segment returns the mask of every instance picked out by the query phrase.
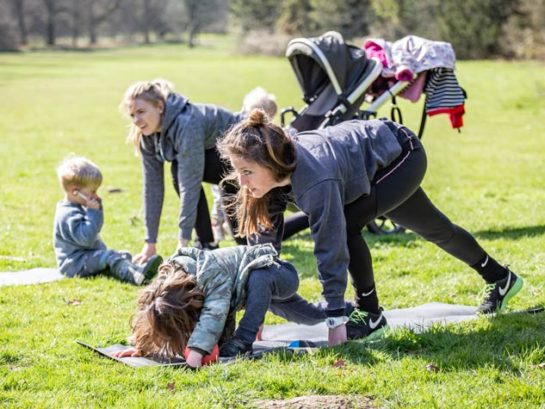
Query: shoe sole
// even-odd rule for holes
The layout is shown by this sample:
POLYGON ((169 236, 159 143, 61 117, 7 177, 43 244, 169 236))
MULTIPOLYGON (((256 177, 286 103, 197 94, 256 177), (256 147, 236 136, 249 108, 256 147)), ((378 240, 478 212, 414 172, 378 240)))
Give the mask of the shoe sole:
POLYGON ((358 338, 348 338, 348 341, 366 341, 370 342, 375 341, 381 338, 389 328, 389 326, 388 325, 384 325, 384 326, 374 331, 370 334, 364 337, 358 338))
POLYGON ((509 301, 520 291, 523 286, 524 282, 524 281, 521 277, 517 276, 517 280, 515 282, 513 286, 507 293, 498 309, 498 312, 501 312, 505 310, 509 301))
POLYGON ((143 272, 145 278, 143 283, 147 283, 151 281, 155 276, 157 273, 159 266, 162 264, 163 260, 161 256, 157 256, 147 267, 143 272), (149 275, 153 272, 153 275, 149 276, 149 275))

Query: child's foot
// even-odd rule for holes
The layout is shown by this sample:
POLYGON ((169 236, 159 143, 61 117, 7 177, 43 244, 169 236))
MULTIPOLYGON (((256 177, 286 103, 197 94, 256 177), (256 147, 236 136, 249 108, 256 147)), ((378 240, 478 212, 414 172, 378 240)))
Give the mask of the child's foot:
POLYGON ((232 358, 238 356, 243 356, 250 355, 253 351, 252 347, 252 343, 248 343, 239 338, 235 335, 222 344, 219 350, 219 357, 232 358))
POLYGON ((149 258, 145 263, 142 268, 143 279, 142 284, 146 284, 150 282, 154 278, 157 273, 159 267, 163 261, 163 258, 159 255, 154 255, 149 258))
POLYGON ((509 301, 519 292, 523 285, 523 279, 511 271, 507 268, 508 273, 507 277, 502 280, 486 285, 485 290, 485 296, 484 300, 477 310, 477 313, 482 314, 490 314, 500 312, 506 308, 509 301))

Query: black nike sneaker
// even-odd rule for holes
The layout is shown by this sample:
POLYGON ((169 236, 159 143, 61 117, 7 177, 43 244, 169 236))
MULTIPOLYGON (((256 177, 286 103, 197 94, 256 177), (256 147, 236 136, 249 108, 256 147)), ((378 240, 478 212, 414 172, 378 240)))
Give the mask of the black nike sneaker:
POLYGON ((364 338, 370 340, 374 339, 382 335, 388 327, 386 319, 382 312, 382 311, 378 314, 371 313, 355 308, 350 315, 347 324, 346 322, 347 338, 350 340, 360 339, 364 338))
POLYGON ((493 283, 487 284, 484 289, 485 296, 483 302, 477 309, 477 314, 490 314, 503 311, 507 306, 508 302, 519 292, 523 285, 523 279, 515 274, 506 266, 509 275, 504 279, 493 283))

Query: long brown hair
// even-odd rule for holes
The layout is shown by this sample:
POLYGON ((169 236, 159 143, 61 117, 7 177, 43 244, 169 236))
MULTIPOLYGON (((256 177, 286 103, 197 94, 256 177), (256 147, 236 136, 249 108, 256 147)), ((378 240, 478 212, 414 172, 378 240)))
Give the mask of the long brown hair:
POLYGON ((197 286, 196 277, 187 273, 182 267, 174 263, 165 263, 160 266, 158 277, 141 292, 138 301, 138 310, 132 321, 132 331, 136 349, 143 355, 156 354, 171 357, 178 355, 182 356, 185 348, 198 319, 204 302, 204 294, 197 286))
MULTIPOLYGON (((217 147, 223 160, 230 161, 231 156, 240 156, 245 160, 252 161, 270 170, 275 181, 281 181, 293 174, 296 164, 296 152, 295 147, 289 136, 284 132, 282 128, 270 122, 265 112, 260 109, 253 109, 246 120, 238 124, 228 132, 226 136, 218 142, 217 147)), ((260 198, 254 198, 245 188, 240 188, 235 198, 227 199, 227 211, 231 214, 236 216, 239 226, 238 236, 247 236, 259 232, 259 228, 268 229, 272 227, 268 210, 269 193, 260 198)), ((223 180, 228 183, 238 183, 238 176, 234 171, 223 180)))

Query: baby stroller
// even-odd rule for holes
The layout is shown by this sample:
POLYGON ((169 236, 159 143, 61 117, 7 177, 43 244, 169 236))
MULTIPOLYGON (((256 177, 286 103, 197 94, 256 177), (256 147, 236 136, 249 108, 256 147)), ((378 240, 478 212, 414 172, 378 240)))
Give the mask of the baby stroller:
MULTIPOLYGON (((293 133, 322 128, 355 118, 366 119, 376 117, 378 111, 388 100, 392 100, 391 119, 399 123, 403 123, 401 111, 396 102, 396 95, 407 92, 411 88, 419 87, 420 93, 427 92, 418 137, 422 137, 427 115, 434 115, 438 113, 450 113, 453 127, 458 128, 462 126, 463 104, 466 94, 459 86, 455 78, 453 83, 454 53, 448 43, 431 42, 414 36, 407 37, 392 45, 382 40, 368 40, 364 49, 345 43, 341 33, 329 32, 317 38, 297 38, 289 42, 286 54, 302 91, 305 105, 299 112, 292 107, 281 110, 281 125, 293 133), (392 62, 397 58, 402 62, 400 71, 396 71, 392 62), (411 53, 420 57, 425 56, 424 61, 413 63, 411 53), (291 121, 287 123, 288 114, 293 115, 291 121), (422 51, 422 46, 431 47, 432 47, 422 51), (431 90, 435 95, 430 100, 431 90), (366 109, 361 109, 364 104, 368 105, 366 109)), ((404 230, 382 216, 370 223, 367 229, 376 234, 393 234, 404 230)), ((421 95, 412 91, 410 99, 414 101, 421 95)))

